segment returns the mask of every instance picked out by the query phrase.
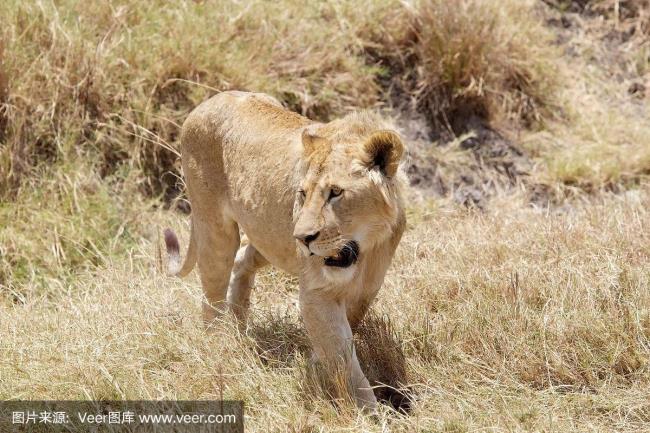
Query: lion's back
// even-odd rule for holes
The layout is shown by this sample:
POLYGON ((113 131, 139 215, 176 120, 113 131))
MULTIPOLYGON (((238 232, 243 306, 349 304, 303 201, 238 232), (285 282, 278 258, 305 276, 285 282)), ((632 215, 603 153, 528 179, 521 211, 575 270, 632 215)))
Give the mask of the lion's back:
POLYGON ((301 141, 301 127, 311 122, 306 118, 283 108, 279 102, 268 95, 239 92, 223 92, 202 103, 188 117, 183 126, 181 141, 183 168, 192 206, 212 203, 239 224, 259 251, 273 264, 289 272, 295 272, 296 268, 291 218, 296 185, 294 181, 295 168, 302 152, 301 141))

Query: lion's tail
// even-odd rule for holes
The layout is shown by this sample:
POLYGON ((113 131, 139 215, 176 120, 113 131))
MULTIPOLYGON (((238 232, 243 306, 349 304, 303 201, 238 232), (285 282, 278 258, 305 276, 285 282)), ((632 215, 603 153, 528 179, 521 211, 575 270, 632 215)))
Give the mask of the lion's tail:
POLYGON ((168 275, 172 276, 185 277, 193 268, 196 262, 197 257, 196 250, 196 243, 193 229, 191 233, 189 245, 185 259, 181 266, 180 248, 178 239, 175 233, 171 229, 167 228, 164 232, 165 243, 168 257, 167 270, 168 275))

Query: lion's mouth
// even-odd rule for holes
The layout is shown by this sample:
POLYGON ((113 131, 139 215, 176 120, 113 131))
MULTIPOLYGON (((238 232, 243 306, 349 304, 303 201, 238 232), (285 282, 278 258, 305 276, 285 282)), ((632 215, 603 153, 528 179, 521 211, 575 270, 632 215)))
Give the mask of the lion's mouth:
POLYGON ((332 256, 324 258, 324 263, 326 266, 335 267, 345 268, 350 266, 355 263, 358 259, 359 253, 359 247, 357 241, 349 241, 341 248, 336 256, 332 256))

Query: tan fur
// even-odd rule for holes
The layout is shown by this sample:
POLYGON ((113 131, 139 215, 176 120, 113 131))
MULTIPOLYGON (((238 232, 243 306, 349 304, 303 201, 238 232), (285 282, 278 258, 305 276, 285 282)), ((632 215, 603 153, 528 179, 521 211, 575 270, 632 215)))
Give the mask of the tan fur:
POLYGON ((362 319, 380 287, 405 226, 398 167, 404 149, 399 136, 388 128, 379 117, 370 113, 356 113, 328 123, 317 123, 285 109, 271 96, 256 93, 224 92, 201 104, 189 115, 182 128, 182 164, 192 208, 192 231, 188 258, 182 267, 178 264, 177 241, 172 232, 166 239, 171 260, 170 271, 186 273, 197 260, 205 296, 204 319, 209 323, 227 309, 232 310, 244 330, 255 272, 268 263, 299 277, 301 313, 317 358, 333 371, 346 367, 352 395, 360 407, 375 407, 376 400, 360 367, 352 343, 352 330, 362 319), (359 246, 358 262, 346 268, 325 266, 325 257, 339 258, 351 240, 359 246), (297 240, 317 232, 319 236, 307 245, 297 240), (246 242, 240 243, 240 230, 246 234, 246 242), (332 189, 343 192, 338 198, 333 196, 332 189))

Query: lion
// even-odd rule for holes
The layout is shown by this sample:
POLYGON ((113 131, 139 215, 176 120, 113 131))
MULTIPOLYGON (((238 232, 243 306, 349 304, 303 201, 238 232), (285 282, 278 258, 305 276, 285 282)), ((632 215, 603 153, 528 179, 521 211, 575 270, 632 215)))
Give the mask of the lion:
POLYGON ((185 260, 181 265, 177 236, 170 230, 165 230, 169 274, 184 277, 197 263, 204 294, 203 318, 207 325, 227 311, 233 312, 241 329, 245 329, 256 272, 269 263, 299 278, 299 308, 316 360, 327 366, 326 371, 345 373, 351 396, 359 408, 374 409, 378 403, 359 364, 352 341, 353 331, 363 318, 381 285, 405 227, 400 162, 405 151, 400 136, 377 115, 369 112, 354 113, 328 123, 319 123, 286 109, 273 96, 228 90, 205 101, 191 112, 182 126, 181 141, 182 168, 192 209, 190 241, 185 260))

